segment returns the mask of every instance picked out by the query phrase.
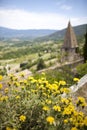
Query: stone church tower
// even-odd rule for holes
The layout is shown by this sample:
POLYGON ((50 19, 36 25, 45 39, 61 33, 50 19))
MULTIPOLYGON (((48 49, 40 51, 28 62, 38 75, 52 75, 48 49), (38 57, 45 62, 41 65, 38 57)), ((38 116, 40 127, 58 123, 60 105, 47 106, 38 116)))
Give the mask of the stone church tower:
POLYGON ((78 45, 77 41, 76 36, 69 20, 68 26, 66 30, 66 32, 64 42, 62 48, 62 52, 64 56, 63 57, 64 60, 69 61, 73 61, 77 59, 78 55, 78 45))

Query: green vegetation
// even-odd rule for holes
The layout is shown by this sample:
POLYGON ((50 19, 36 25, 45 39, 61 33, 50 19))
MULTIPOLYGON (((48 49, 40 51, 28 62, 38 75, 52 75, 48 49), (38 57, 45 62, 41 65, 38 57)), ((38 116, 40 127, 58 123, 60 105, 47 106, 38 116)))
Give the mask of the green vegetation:
MULTIPOLYGON (((44 41, 46 42, 41 41, 37 42, 38 41, 30 41, 24 40, 26 41, 20 40, 15 40, 11 39, 13 40, 1 41, 0 42, 0 65, 4 67, 8 64, 9 64, 10 68, 15 67, 14 63, 15 65, 16 63, 18 67, 18 64, 20 68, 18 68, 14 71, 17 72, 18 72, 25 69, 29 69, 31 71, 35 73, 38 69, 39 70, 46 68, 47 69, 48 67, 55 66, 58 64, 62 65, 61 60, 60 62, 61 56, 61 54, 60 49, 63 43, 63 40, 55 41, 44 41), (22 64, 25 63, 27 64, 22 64)), ((73 83, 72 80, 74 76, 74 74, 72 72, 71 68, 67 67, 63 67, 62 69, 58 69, 47 71, 46 70, 47 80, 48 80, 52 83, 55 79, 58 81, 62 79, 66 80, 69 79, 69 80, 68 84, 73 83)), ((82 49, 85 41, 84 37, 78 37, 79 46, 80 50, 80 53, 83 54, 83 50, 82 49)), ((1 70, 1 74, 6 74, 4 70, 1 70)))
MULTIPOLYGON (((61 67, 63 68, 58 68, 51 70, 49 70, 45 71, 46 79, 51 83, 52 83, 56 80, 58 83, 60 80, 64 80, 67 81, 67 86, 68 85, 67 87, 74 83, 73 81, 74 73, 72 73, 70 68, 68 67, 61 67), (65 75, 66 75, 66 76, 65 77, 65 75), (67 79, 68 79, 69 80, 67 80, 67 79)), ((41 73, 36 73, 38 74, 34 74, 34 76, 37 80, 38 79, 41 77, 41 73)))
MULTIPOLYGON (((73 68, 69 66, 63 66, 63 63, 61 63, 61 54, 60 49, 63 43, 63 39, 58 41, 53 39, 43 42, 45 40, 39 40, 41 39, 34 41, 18 40, 10 39, 12 40, 4 41, 6 40, 0 41, 0 67, 4 67, 0 69, 0 81, 0 94, 0 129, 3 130, 86 130, 87 128, 87 116, 81 111, 83 111, 86 104, 85 99, 81 97, 77 98, 76 102, 73 103, 73 100, 69 94, 70 90, 69 87, 76 82, 74 82, 73 78, 77 73, 79 77, 81 77, 87 73, 87 63, 82 64, 78 66, 76 72, 74 72, 74 68, 73 68), (28 69, 32 71, 33 73, 33 77, 29 77, 25 78, 26 75, 22 73, 17 77, 13 75, 7 76, 7 72, 6 67, 8 67, 8 70, 14 73, 18 72, 22 70, 28 69), (46 69, 46 74, 41 74, 40 71, 37 73, 38 70, 42 70, 46 69), (62 93, 67 95, 66 97, 62 97, 62 93), (2 77, 1 75, 5 75, 5 79, 4 77, 2 81, 2 77), (57 65, 61 66, 57 68, 56 65, 57 65), (80 107, 80 111, 78 111, 79 109, 80 107), (51 69, 48 68, 51 67, 51 69)), ((80 54, 83 54, 84 37, 78 37, 78 38, 80 50, 80 54)), ((74 81, 79 80, 77 76, 74 81)))
POLYGON ((0 75, 6 75, 7 73, 6 68, 1 68, 0 71, 0 75))
POLYGON ((87 33, 86 31, 85 38, 85 42, 83 50, 84 62, 86 62, 87 60, 87 33))
POLYGON ((87 75, 87 61, 86 63, 78 65, 77 68, 77 72, 79 77, 81 77, 85 75, 86 73, 87 75))
MULTIPOLYGON (((83 111, 87 104, 86 103, 85 99, 82 97, 77 97, 77 98, 73 104, 73 100, 70 95, 70 90, 71 89, 67 88, 67 84, 64 80, 58 81, 60 82, 54 81, 53 83, 49 83, 49 82, 46 78, 44 72, 39 79, 35 79, 34 77, 29 77, 26 79, 24 79, 24 75, 22 73, 21 75, 21 79, 19 79, 13 75, 10 75, 10 77, 8 77, 8 81, 6 83, 7 85, 4 89, 4 87, 0 82, 0 129, 3 130, 86 130, 87 126, 87 117, 85 113, 83 113, 83 111), (63 98, 62 94, 66 94, 65 98, 64 96, 63 98)), ((75 84, 80 79, 75 78, 74 77, 75 84)), ((0 74, 0 81, 3 78, 0 74)))
POLYGON ((41 58, 39 58, 37 64, 37 70, 40 70, 45 68, 46 66, 43 59, 41 58))

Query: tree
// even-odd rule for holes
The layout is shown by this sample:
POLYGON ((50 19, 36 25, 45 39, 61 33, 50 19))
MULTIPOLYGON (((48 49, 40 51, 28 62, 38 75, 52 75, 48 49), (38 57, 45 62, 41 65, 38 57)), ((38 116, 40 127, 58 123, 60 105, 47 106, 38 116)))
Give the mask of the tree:
POLYGON ((87 58, 87 33, 86 31, 85 38, 85 43, 83 49, 83 53, 84 61, 86 64, 87 58))
POLYGON ((40 70, 46 67, 46 66, 43 59, 41 58, 39 58, 37 65, 37 70, 40 70))

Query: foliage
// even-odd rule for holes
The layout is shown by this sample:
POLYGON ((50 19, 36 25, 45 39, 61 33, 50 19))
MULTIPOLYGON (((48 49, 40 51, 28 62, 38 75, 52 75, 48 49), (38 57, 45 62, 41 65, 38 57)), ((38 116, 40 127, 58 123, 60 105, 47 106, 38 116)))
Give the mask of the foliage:
POLYGON ((77 68, 77 72, 79 76, 80 77, 85 76, 83 75, 87 74, 87 61, 86 63, 78 65, 77 68))
POLYGON ((45 68, 46 66, 43 59, 41 58, 39 58, 37 64, 37 70, 40 70, 45 68))
POLYGON ((7 73, 6 68, 2 68, 4 69, 0 69, 0 75, 6 75, 7 73))
MULTIPOLYGON (((66 82, 64 81, 60 81, 58 82, 56 81, 50 84, 46 79, 44 72, 41 77, 37 80, 33 77, 29 77, 25 80, 23 74, 20 75, 23 76, 19 79, 13 75, 10 75, 7 87, 3 88, 2 84, 0 83, 0 127, 1 130, 85 130, 87 127, 87 117, 82 111, 87 104, 84 98, 80 97, 73 103, 73 100, 69 94, 70 90, 67 86, 66 82), (62 95, 66 94, 66 96, 65 97, 62 95), (76 108, 80 108, 80 112, 78 109, 76 108)), ((2 80, 2 76, 0 76, 0 80, 2 80)))
MULTIPOLYGON (((49 70, 45 71, 46 79, 51 83, 53 83, 55 80, 59 82, 60 80, 64 80, 67 81, 68 86, 69 85, 73 84, 74 83, 73 80, 74 75, 71 71, 71 69, 67 66, 65 66, 65 67, 53 69, 54 70, 49 70), (67 79, 68 79, 69 80, 67 80, 67 79)), ((34 74, 34 77, 38 79, 41 77, 41 73, 38 73, 34 74)))
POLYGON ((28 62, 24 62, 20 64, 20 68, 22 68, 22 70, 27 69, 30 67, 28 62))
POLYGON ((87 33, 86 31, 85 38, 85 42, 83 50, 84 62, 86 62, 87 60, 87 33))

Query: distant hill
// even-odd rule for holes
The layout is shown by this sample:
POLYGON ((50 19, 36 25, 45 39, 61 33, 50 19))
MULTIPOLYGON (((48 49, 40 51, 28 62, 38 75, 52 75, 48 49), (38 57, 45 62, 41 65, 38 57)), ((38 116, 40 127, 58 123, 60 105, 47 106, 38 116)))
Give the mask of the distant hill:
MULTIPOLYGON (((65 35, 66 28, 61 30, 56 30, 42 29, 36 29, 22 30, 9 29, 9 28, 0 27, 0 39, 11 38, 18 38, 25 39, 23 38, 28 39, 34 39, 38 41, 42 41, 55 40, 63 39, 65 35)), ((82 24, 84 25, 81 25, 73 27, 76 35, 79 36, 81 36, 85 34, 86 30, 86 28, 87 24, 82 24)))
MULTIPOLYGON (((51 34, 48 36, 42 37, 37 39, 38 41, 41 40, 43 41, 44 39, 45 41, 52 40, 57 40, 64 39, 65 34, 66 30, 66 27, 65 29, 57 31, 52 34, 51 34)), ((86 28, 87 24, 82 24, 84 25, 80 25, 73 27, 73 28, 75 32, 76 36, 83 36, 86 32, 86 30, 87 26, 86 28)))
POLYGON ((11 29, 3 27, 0 27, 0 39, 7 38, 23 38, 32 39, 38 37, 42 37, 48 35, 49 35, 57 31, 58 30, 41 29, 39 30, 40 29, 35 29, 23 30, 19 30, 11 29))

